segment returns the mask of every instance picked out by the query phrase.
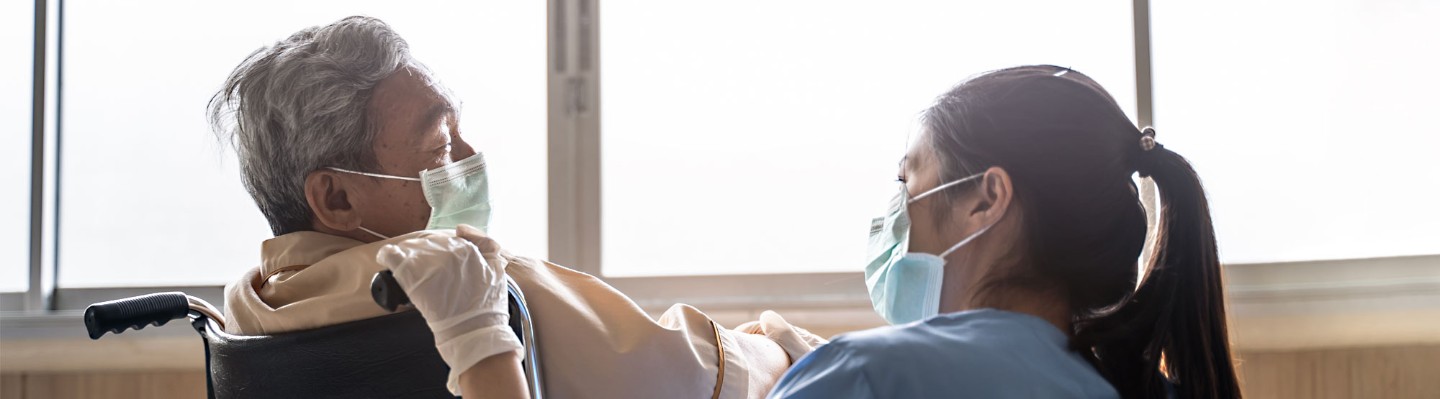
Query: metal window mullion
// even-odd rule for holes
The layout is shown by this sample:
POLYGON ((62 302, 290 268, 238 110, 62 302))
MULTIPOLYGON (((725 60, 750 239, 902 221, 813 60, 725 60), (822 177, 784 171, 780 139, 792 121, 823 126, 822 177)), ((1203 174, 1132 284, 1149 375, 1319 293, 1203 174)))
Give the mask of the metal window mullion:
POLYGON ((551 260, 594 275, 600 275, 600 144, 598 95, 599 91, 598 70, 597 4, 595 0, 551 0, 549 4, 547 68, 548 136, 547 140, 548 168, 548 235, 551 260))
MULTIPOLYGON (((1154 126, 1154 109, 1153 88, 1150 4, 1150 0, 1133 0, 1132 7, 1135 79, 1136 77, 1137 123, 1140 127, 1154 126)), ((1153 179, 1147 177, 1140 180, 1140 199, 1147 212, 1147 244, 1152 242, 1155 236, 1159 218, 1160 206, 1158 189, 1153 179)), ((1141 270, 1144 271, 1144 263, 1150 258, 1152 245, 1145 245, 1141 258, 1141 270)))
POLYGON ((28 285, 24 300, 24 310, 31 312, 42 312, 54 309, 55 278, 54 247, 54 223, 55 187, 53 179, 55 166, 54 154, 56 137, 52 134, 57 112, 50 104, 57 104, 58 73, 49 73, 58 70, 58 39, 58 30, 58 13, 51 13, 51 7, 59 7, 59 3, 52 3, 46 0, 36 0, 34 6, 33 54, 32 73, 32 118, 31 151, 29 244, 28 257, 29 265, 28 285))
POLYGON ((1150 4, 1149 0, 1133 0, 1134 40, 1134 47, 1137 100, 1137 121, 1139 126, 1153 126, 1153 89, 1151 39, 1151 29, 1150 4))

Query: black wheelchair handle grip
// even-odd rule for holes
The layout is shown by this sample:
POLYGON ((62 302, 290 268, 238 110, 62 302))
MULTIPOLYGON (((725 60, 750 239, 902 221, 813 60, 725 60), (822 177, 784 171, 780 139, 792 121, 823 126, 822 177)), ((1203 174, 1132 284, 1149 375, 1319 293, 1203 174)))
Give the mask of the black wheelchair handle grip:
POLYGON ((410 304, 410 300, 399 283, 394 278, 392 271, 386 270, 375 274, 371 283, 371 292, 373 300, 380 306, 388 311, 394 312, 398 307, 410 304))
POLYGON ((93 304, 86 308, 84 315, 84 322, 91 339, 98 339, 107 332, 118 334, 129 328, 142 329, 148 325, 160 326, 171 320, 187 317, 189 310, 189 303, 187 295, 181 292, 166 292, 145 295, 93 304))

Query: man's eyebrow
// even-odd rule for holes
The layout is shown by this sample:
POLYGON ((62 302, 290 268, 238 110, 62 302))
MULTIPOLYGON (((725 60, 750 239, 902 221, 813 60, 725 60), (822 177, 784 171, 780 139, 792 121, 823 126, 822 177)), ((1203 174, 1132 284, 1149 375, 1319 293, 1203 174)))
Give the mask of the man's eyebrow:
MULTIPOLYGON (((425 112, 424 117, 420 119, 414 131, 419 132, 423 132, 434 126, 438 121, 444 117, 455 113, 455 109, 447 102, 440 102, 433 105, 425 112)), ((418 136, 423 139, 424 136, 418 136)))

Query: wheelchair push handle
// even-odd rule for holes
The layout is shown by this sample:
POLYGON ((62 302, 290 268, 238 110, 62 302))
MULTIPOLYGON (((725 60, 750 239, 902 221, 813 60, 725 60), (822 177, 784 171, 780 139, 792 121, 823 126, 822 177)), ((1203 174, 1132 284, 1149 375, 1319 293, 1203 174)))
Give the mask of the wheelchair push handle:
POLYGON ((91 339, 98 339, 107 332, 118 334, 130 328, 139 330, 149 325, 161 326, 171 320, 187 317, 190 310, 188 298, 183 292, 166 292, 145 295, 93 304, 86 308, 84 315, 84 322, 91 339))
POLYGON ((388 311, 394 312, 398 307, 410 304, 410 300, 399 283, 394 278, 392 271, 388 270, 384 270, 375 274, 372 280, 370 288, 373 300, 380 306, 388 311))

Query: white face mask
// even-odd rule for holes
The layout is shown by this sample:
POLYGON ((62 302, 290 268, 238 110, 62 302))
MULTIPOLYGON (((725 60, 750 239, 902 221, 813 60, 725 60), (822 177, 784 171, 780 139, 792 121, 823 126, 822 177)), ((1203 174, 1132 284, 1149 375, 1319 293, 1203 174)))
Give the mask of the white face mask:
POLYGON ((908 213, 908 206, 943 189, 984 176, 980 173, 941 185, 909 199, 908 191, 902 182, 900 191, 892 201, 888 215, 872 220, 868 253, 870 261, 865 270, 866 282, 874 309, 891 324, 902 324, 922 320, 938 314, 940 297, 944 275, 945 257, 987 231, 989 226, 980 229, 957 243, 939 255, 914 252, 908 252, 911 224, 908 213))
MULTIPOLYGON (((488 193, 488 178, 486 174, 486 164, 481 153, 477 153, 465 159, 421 172, 419 178, 405 177, 354 171, 332 167, 328 168, 337 171, 374 177, 420 182, 427 202, 432 209, 426 229, 453 229, 460 224, 467 224, 487 232, 491 209, 488 193)), ((361 226, 359 229, 382 239, 388 239, 388 237, 361 226)))

